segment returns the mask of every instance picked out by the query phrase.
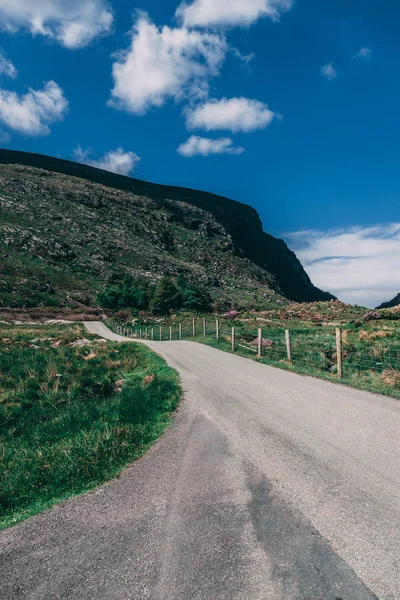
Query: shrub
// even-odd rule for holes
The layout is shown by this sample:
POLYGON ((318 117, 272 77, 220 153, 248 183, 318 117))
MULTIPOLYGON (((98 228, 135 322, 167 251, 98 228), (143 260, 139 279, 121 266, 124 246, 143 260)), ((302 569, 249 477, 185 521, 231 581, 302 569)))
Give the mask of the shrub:
POLYGON ((179 308, 181 301, 181 297, 180 292, 170 276, 164 276, 159 282, 156 288, 151 304, 151 310, 154 314, 163 315, 167 315, 173 309, 179 308))
POLYGON ((177 287, 180 295, 179 304, 181 309, 203 312, 211 312, 211 297, 207 289, 201 287, 193 283, 188 282, 183 275, 180 275, 177 280, 177 287))
POLYGON ((141 282, 135 281, 130 277, 126 277, 119 285, 106 288, 99 293, 97 297, 97 302, 102 308, 111 309, 122 309, 127 308, 140 310, 147 309, 149 304, 149 299, 148 286, 141 282))

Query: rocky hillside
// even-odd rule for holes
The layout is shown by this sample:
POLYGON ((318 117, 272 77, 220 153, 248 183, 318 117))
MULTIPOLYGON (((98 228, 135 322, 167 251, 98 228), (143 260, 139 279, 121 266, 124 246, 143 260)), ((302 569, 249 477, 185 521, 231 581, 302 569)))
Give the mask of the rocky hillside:
POLYGON ((78 303, 93 305, 97 293, 105 283, 119 281, 125 274, 155 280, 165 273, 173 274, 184 273, 189 279, 207 285, 215 301, 229 306, 265 308, 288 299, 298 301, 314 301, 329 300, 331 296, 314 287, 295 255, 283 241, 264 233, 258 213, 249 206, 205 192, 153 184, 117 175, 79 164, 39 155, 0 150, 0 306, 14 307, 43 305, 56 306, 78 303))
POLYGON ((376 309, 383 309, 392 308, 400 305, 400 292, 397 296, 390 301, 388 302, 383 303, 376 309))

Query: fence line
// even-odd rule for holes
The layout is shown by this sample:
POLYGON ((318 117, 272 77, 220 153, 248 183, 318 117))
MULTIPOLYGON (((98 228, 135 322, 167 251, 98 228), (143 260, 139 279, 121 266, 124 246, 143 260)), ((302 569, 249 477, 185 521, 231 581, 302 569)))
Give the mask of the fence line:
POLYGON ((194 318, 188 321, 166 326, 160 325, 156 337, 154 327, 145 326, 130 328, 116 324, 113 329, 121 335, 128 337, 156 341, 171 341, 197 338, 211 341, 223 349, 250 355, 256 354, 256 358, 273 364, 302 365, 316 370, 328 372, 335 375, 340 379, 355 372, 372 372, 389 377, 398 377, 400 386, 400 342, 386 344, 376 339, 374 344, 364 340, 357 330, 352 332, 356 337, 356 344, 347 340, 348 330, 344 333, 341 328, 330 327, 294 330, 249 328, 242 324, 227 328, 230 322, 217 318, 213 321, 194 318))

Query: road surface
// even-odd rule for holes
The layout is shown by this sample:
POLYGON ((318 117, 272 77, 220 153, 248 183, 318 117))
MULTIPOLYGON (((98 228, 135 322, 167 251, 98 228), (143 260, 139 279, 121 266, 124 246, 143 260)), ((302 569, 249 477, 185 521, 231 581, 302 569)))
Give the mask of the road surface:
MULTIPOLYGON (((91 493, 48 511, 0 534, 0 600, 314 600, 400 600, 400 402, 276 369, 202 345, 186 341, 147 343, 180 372, 185 396, 173 425, 146 456, 124 472, 120 478, 91 493)), ((90 323, 87 328, 109 339, 124 340, 100 323, 90 323)))

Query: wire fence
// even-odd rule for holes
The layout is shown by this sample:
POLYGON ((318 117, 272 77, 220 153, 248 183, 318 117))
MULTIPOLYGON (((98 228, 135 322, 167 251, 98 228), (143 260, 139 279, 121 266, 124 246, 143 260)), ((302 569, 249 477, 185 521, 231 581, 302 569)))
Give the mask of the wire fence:
POLYGON ((332 327, 287 330, 270 328, 262 329, 243 323, 235 323, 222 319, 195 318, 190 321, 174 322, 172 324, 148 325, 141 327, 126 327, 117 324, 112 328, 120 334, 130 338, 158 341, 176 341, 190 339, 207 343, 228 351, 255 358, 263 362, 283 366, 304 367, 314 371, 333 375, 339 378, 367 373, 386 378, 388 385, 400 389, 400 335, 389 339, 381 332, 382 340, 378 333, 369 337, 358 332, 332 327))

